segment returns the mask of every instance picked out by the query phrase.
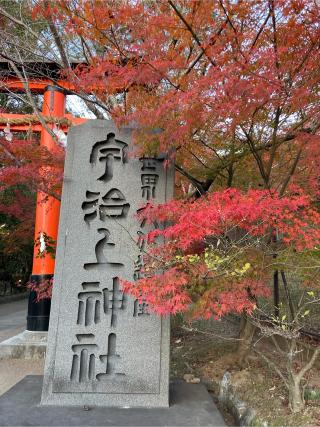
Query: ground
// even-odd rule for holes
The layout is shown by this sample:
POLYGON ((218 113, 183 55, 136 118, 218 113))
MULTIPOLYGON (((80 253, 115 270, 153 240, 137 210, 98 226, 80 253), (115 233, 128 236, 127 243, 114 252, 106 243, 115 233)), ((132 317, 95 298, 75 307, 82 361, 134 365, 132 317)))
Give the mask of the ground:
POLYGON ((14 359, 9 360, 0 360, 0 396, 7 391, 27 375, 43 375, 44 364, 44 360, 34 360, 14 359))
POLYGON ((26 328, 26 320, 28 301, 26 298, 21 300, 13 301, 9 303, 0 304, 0 342, 5 340, 24 331, 26 328))
MULTIPOLYGON (((27 375, 41 375, 43 371, 44 360, 31 361, 31 360, 14 359, 12 360, 0 360, 0 395, 4 393, 27 375)), ((5 340, 24 331, 26 328, 26 319, 28 300, 24 299, 4 304, 0 304, 0 342, 5 340)))
MULTIPOLYGON (((231 374, 233 384, 239 397, 257 410, 260 419, 267 421, 269 426, 294 426, 313 427, 320 426, 320 415, 319 404, 320 400, 308 402, 304 413, 292 415, 288 409, 286 391, 277 377, 256 357, 251 357, 246 369, 240 370, 236 365, 235 353, 237 342, 234 338, 238 332, 238 321, 234 318, 229 318, 219 322, 215 321, 193 323, 191 326, 180 318, 175 318, 172 322, 171 367, 171 376, 183 378, 185 374, 193 374, 197 377, 211 379, 213 397, 217 396, 219 382, 227 369, 231 374)), ((26 375, 43 373, 43 361, 10 360, 12 361, 0 360, 0 395, 6 391, 26 375)), ((25 330, 27 300, 0 305, 0 342, 9 337, 25 330)), ((311 372, 309 386, 318 391, 318 400, 320 395, 320 360, 316 368, 311 372)), ((225 413, 226 420, 230 425, 234 425, 232 418, 225 413)))
MULTIPOLYGON (((225 371, 230 371, 233 385, 239 398, 246 402, 257 411, 259 418, 267 422, 269 426, 296 426, 311 427, 320 426, 320 372, 319 365, 311 371, 310 376, 309 387, 319 390, 318 399, 307 402, 305 411, 298 414, 292 414, 288 408, 288 403, 286 390, 277 376, 267 368, 261 360, 254 356, 250 356, 246 369, 239 369, 235 355, 237 342, 231 338, 237 336, 238 325, 234 319, 227 319, 220 322, 195 323, 190 326, 181 321, 173 322, 172 335, 172 363, 171 368, 173 376, 182 377, 189 372, 197 377, 211 379, 213 387, 213 394, 218 395, 218 385, 225 371)), ((230 426, 235 424, 230 417, 225 417, 230 426)))

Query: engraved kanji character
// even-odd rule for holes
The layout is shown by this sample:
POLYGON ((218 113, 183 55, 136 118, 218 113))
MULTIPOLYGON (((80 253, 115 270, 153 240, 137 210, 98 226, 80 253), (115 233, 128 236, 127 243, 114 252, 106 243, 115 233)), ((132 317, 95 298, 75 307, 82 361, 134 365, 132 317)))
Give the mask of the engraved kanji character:
POLYGON ((99 210, 99 216, 100 220, 104 221, 107 217, 114 218, 119 218, 127 215, 128 211, 130 207, 129 203, 126 203, 126 199, 121 191, 115 188, 114 188, 109 191, 102 197, 100 197, 100 192, 95 192, 87 191, 86 196, 87 200, 82 203, 82 210, 85 212, 84 219, 88 224, 97 217, 97 213, 99 210))
POLYGON ((125 161, 125 149, 127 148, 127 144, 115 138, 115 134, 110 132, 107 136, 106 140, 96 142, 93 147, 91 152, 90 159, 90 163, 96 164, 97 160, 100 162, 105 163, 105 168, 104 172, 98 179, 98 180, 106 182, 113 178, 113 170, 114 162, 116 161, 124 163, 125 161))
POLYGON ((103 203, 101 204, 99 209, 100 215, 100 219, 104 221, 106 217, 119 218, 127 215, 130 206, 129 203, 126 203, 126 199, 121 191, 115 188, 106 193, 106 195, 102 199, 103 203))
POLYGON ((137 280, 141 278, 141 269, 143 266, 143 257, 140 253, 137 258, 134 262, 134 272, 133 276, 134 280, 137 280))
POLYGON ((97 262, 89 263, 84 263, 84 270, 90 270, 95 268, 98 269, 105 269, 106 266, 112 266, 119 267, 123 266, 123 263, 117 261, 112 253, 114 250, 115 244, 109 241, 110 239, 110 233, 108 229, 102 228, 98 228, 97 232, 105 236, 98 241, 95 247, 95 254, 97 262), (106 251, 110 255, 107 260, 105 253, 106 251))
POLYGON ((157 174, 143 174, 141 175, 141 179, 142 187, 141 185, 142 193, 142 197, 146 199, 146 200, 150 200, 150 198, 154 198, 155 196, 155 190, 159 177, 157 174))
POLYGON ((134 317, 139 316, 150 315, 150 314, 148 310, 149 306, 146 302, 140 302, 137 298, 134 302, 134 311, 133 315, 134 317))
POLYGON ((110 314, 110 326, 116 326, 117 316, 117 311, 125 308, 124 304, 125 300, 124 294, 119 290, 119 278, 114 276, 112 287, 99 290, 98 288, 101 282, 86 282, 82 283, 83 291, 78 294, 78 298, 79 302, 78 309, 77 324, 82 324, 86 326, 99 323, 101 320, 101 313, 103 307, 103 313, 107 315, 110 314))
POLYGON ((142 158, 139 160, 143 163, 141 169, 143 171, 149 170, 150 171, 155 171, 157 167, 157 162, 155 159, 151 158, 142 158))

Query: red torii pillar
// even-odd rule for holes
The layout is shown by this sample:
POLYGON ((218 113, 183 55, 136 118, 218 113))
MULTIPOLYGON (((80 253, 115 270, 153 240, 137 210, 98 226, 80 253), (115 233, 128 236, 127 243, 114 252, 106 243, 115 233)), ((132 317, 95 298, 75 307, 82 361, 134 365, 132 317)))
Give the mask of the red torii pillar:
MULTIPOLYGON (((58 232, 60 205, 60 201, 40 191, 37 195, 35 226, 35 243, 39 242, 40 236, 48 236, 56 241, 58 232)), ((29 297, 27 320, 27 330, 32 331, 48 331, 51 300, 47 299, 36 301, 37 295, 35 291, 31 291, 29 297)), ((44 90, 42 113, 45 116, 51 116, 57 118, 63 118, 65 114, 65 104, 66 98, 65 91, 60 87, 49 85, 44 90)), ((48 281, 53 278, 55 262, 54 258, 44 250, 43 255, 39 251, 39 247, 36 243, 34 247, 33 264, 31 282, 35 284, 39 284, 44 281, 48 281)), ((56 148, 56 144, 49 132, 43 127, 41 133, 40 145, 46 147, 49 151, 54 152, 56 148)), ((54 126, 49 124, 47 125, 52 128, 54 126)))

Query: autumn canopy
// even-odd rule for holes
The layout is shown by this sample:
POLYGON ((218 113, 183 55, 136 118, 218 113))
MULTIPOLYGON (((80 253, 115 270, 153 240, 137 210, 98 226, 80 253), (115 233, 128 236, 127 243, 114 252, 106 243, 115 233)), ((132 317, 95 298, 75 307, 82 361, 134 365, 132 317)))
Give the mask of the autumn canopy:
MULTIPOLYGON (((320 163, 320 92, 319 9, 313 0, 268 0, 229 2, 221 1, 168 1, 146 2, 60 0, 37 2, 30 11, 35 22, 46 17, 52 28, 64 36, 57 45, 63 64, 63 76, 75 85, 80 95, 88 94, 98 114, 112 117, 118 125, 129 124, 134 126, 138 155, 152 156, 164 151, 170 153, 170 161, 176 161, 176 200, 160 207, 149 206, 144 212, 147 222, 157 225, 147 238, 151 249, 145 256, 144 277, 134 283, 123 284, 129 293, 148 302, 158 313, 174 313, 187 310, 196 316, 220 316, 229 312, 253 311, 259 297, 268 297, 272 294, 271 280, 275 272, 302 268, 304 273, 299 275, 302 286, 317 286, 310 264, 319 257, 320 217, 318 210, 319 194, 318 174, 320 163), (70 51, 80 63, 76 68, 70 66, 70 51)), ((46 185, 51 195, 59 186, 61 171, 56 170, 57 177, 47 176, 46 184, 34 178, 36 165, 31 159, 37 148, 13 143, 1 145, 14 156, 0 154, 6 166, 1 172, 1 185, 8 188, 14 180, 29 188, 46 185), (28 160, 21 163, 20 156, 28 160)), ((40 157, 50 163, 52 159, 43 152, 40 157)))

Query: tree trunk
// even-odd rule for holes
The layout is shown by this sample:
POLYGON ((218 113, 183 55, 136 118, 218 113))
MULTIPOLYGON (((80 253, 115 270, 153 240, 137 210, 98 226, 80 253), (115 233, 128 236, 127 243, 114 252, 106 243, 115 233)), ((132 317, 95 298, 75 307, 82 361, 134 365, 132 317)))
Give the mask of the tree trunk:
POLYGON ((303 390, 301 389, 299 381, 298 381, 293 378, 292 378, 288 385, 289 402, 289 406, 292 412, 295 413, 299 412, 304 409, 305 405, 303 395, 303 390))
POLYGON ((252 323, 247 315, 242 314, 240 326, 239 341, 237 352, 237 356, 239 367, 243 368, 246 363, 248 356, 250 352, 252 342, 256 328, 252 323))

